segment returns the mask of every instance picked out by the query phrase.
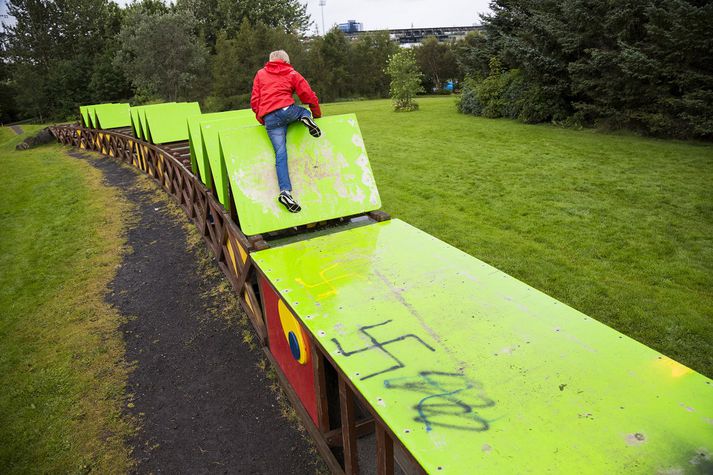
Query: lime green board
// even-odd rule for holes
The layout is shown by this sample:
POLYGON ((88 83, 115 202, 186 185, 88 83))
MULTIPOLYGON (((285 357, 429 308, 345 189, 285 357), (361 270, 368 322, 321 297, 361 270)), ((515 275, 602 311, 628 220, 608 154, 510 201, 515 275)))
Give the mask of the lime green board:
POLYGON ((94 106, 95 117, 97 118, 97 127, 103 129, 109 129, 123 127, 127 127, 131 125, 130 107, 128 103, 113 103, 111 104, 103 104, 94 106))
POLYGON ((136 106, 130 108, 131 118, 133 131, 135 136, 143 140, 147 140, 145 136, 145 130, 146 126, 145 115, 141 112, 144 108, 156 106, 162 106, 166 104, 176 104, 172 102, 171 103, 151 104, 150 105, 136 106))
POLYGON ((634 474, 711 473, 713 450, 713 381, 476 259, 403 222, 395 219, 250 254, 296 315, 405 446, 429 473, 490 474, 541 473, 566 474, 634 474))
POLYGON ((94 105, 88 105, 90 106, 85 106, 85 110, 87 122, 86 125, 90 128, 97 128, 95 120, 94 105))
POLYGON ((301 123, 295 123, 289 126, 287 137, 288 163, 293 190, 293 194, 302 207, 302 212, 290 214, 277 200, 279 189, 276 176, 274 151, 263 126, 220 132, 221 145, 242 230, 249 235, 258 234, 360 213, 377 209, 382 206, 356 117, 354 113, 324 118, 316 120, 323 132, 321 138, 313 138, 301 123))
POLYGON ((238 110, 204 114, 197 116, 189 117, 187 120, 191 160, 191 164, 193 173, 202 177, 204 172, 197 163, 204 160, 203 153, 203 146, 201 134, 200 125, 209 121, 228 119, 232 117, 252 116, 255 124, 258 122, 254 119, 254 114, 251 109, 238 110))
POLYGON ((101 128, 99 122, 96 112, 96 110, 99 105, 95 105, 90 107, 90 116, 93 126, 96 130, 101 128))
POLYGON ((153 107, 162 106, 165 104, 154 104, 156 105, 145 106, 138 110, 138 114, 141 125, 142 131, 142 140, 149 142, 151 142, 150 132, 148 128, 146 117, 146 108, 153 107))
POLYGON ((88 109, 89 106, 80 106, 80 113, 82 120, 82 125, 85 127, 91 127, 89 118, 88 109))
POLYGON ((139 110, 141 106, 131 107, 130 111, 132 130, 134 136, 138 138, 142 138, 143 134, 142 128, 141 126, 141 122, 139 118, 139 110))
POLYGON ((197 102, 185 103, 163 104, 159 106, 153 106, 145 109, 147 128, 145 131, 147 135, 153 143, 160 144, 188 140, 188 133, 187 118, 193 116, 197 116, 201 114, 200 108, 197 102))
POLYGON ((220 203, 229 211, 232 207, 229 196, 229 185, 226 167, 222 157, 219 133, 226 130, 234 130, 246 127, 261 127, 252 114, 241 114, 241 115, 200 124, 201 138, 203 147, 202 158, 198 160, 198 164, 204 184, 213 190, 220 203))

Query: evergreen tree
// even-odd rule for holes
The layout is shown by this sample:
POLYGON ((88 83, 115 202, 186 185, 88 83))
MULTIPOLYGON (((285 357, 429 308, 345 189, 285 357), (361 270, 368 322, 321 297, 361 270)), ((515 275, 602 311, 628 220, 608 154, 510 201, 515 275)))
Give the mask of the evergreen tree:
POLYGON ((302 70, 305 65, 305 52, 299 37, 280 29, 270 28, 261 23, 253 26, 246 18, 234 39, 230 39, 226 33, 222 33, 218 37, 216 45, 216 54, 214 58, 212 67, 213 77, 211 108, 220 109, 226 109, 248 107, 253 79, 256 73, 268 61, 270 52, 280 49, 287 51, 290 57, 291 63, 297 70, 302 70))
POLYGON ((479 81, 484 81, 483 63, 485 55, 498 56, 507 70, 518 70, 517 74, 511 75, 503 94, 510 103, 508 114, 527 121, 570 120, 587 124, 604 124, 616 128, 625 127, 656 135, 713 138, 713 35, 713 3, 701 0, 588 1, 582 0, 494 0, 491 4, 492 14, 483 18, 487 33, 486 45, 464 44, 458 48, 460 66, 471 75, 470 85, 477 89, 479 81))
POLYGON ((469 32, 464 39, 457 41, 453 47, 454 55, 459 68, 459 73, 461 77, 467 76, 483 78, 489 74, 488 64, 491 58, 497 56, 497 51, 492 47, 492 43, 488 41, 485 35, 479 32, 469 32))
POLYGON ((321 100, 333 100, 337 98, 347 98, 354 93, 353 78, 350 74, 350 68, 352 51, 350 41, 345 37, 344 33, 335 27, 324 36, 313 39, 309 47, 309 67, 306 72, 306 77, 321 100))

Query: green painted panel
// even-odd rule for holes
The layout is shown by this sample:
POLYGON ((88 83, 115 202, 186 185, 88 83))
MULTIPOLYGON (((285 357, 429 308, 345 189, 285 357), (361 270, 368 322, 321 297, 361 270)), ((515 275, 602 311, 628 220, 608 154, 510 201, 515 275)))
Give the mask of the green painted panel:
POLYGON ((89 119, 88 108, 90 106, 80 106, 80 113, 82 120, 82 126, 86 127, 90 127, 90 123, 89 119))
POLYGON ((142 140, 147 142, 151 142, 150 135, 146 118, 146 107, 153 107, 157 105, 153 105, 151 106, 145 106, 141 108, 138 112, 139 118, 141 124, 142 130, 142 140))
POLYGON ((220 203, 229 211, 232 206, 229 199, 229 187, 226 168, 222 158, 219 136, 220 131, 239 129, 245 127, 260 127, 253 115, 243 114, 235 117, 202 123, 200 127, 203 147, 202 158, 198 163, 203 183, 214 191, 220 203))
POLYGON ((156 105, 148 107, 144 110, 147 127, 144 131, 153 143, 160 144, 188 140, 188 136, 187 117, 196 116, 201 114, 200 108, 197 102, 191 103, 173 103, 156 105))
POLYGON ((288 162, 293 189, 293 194, 302 207, 302 212, 290 214, 277 200, 279 189, 276 175, 274 150, 263 127, 250 128, 221 132, 220 137, 222 149, 242 230, 249 235, 258 234, 360 213, 377 209, 382 205, 366 152, 358 123, 354 114, 348 114, 323 118, 316 121, 324 133, 317 139, 310 136, 306 128, 300 122, 290 125, 287 136, 288 162))
POLYGON ((131 121, 132 131, 135 137, 142 138, 143 133, 141 125, 141 122, 139 118, 139 110, 141 106, 131 107, 130 110, 131 121))
POLYGON ((171 102, 167 103, 153 104, 139 106, 135 106, 130 108, 132 124, 132 128, 134 128, 134 132, 135 136, 143 140, 148 141, 146 135, 147 127, 146 120, 145 116, 144 109, 156 106, 163 106, 167 104, 175 104, 175 102, 171 102))
POLYGON ((90 115, 92 122, 94 128, 99 129, 101 128, 99 122, 96 111, 98 105, 95 105, 90 107, 90 115))
POLYGON ((202 114, 199 116, 188 117, 187 122, 188 128, 192 170, 194 174, 203 176, 204 170, 198 165, 199 161, 204 163, 202 136, 201 135, 200 124, 212 121, 228 119, 232 117, 252 116, 256 125, 258 123, 254 118, 254 114, 251 109, 244 109, 242 110, 237 110, 214 113, 202 114))
POLYGON ((95 120, 94 105, 90 105, 85 107, 85 112, 87 116, 87 126, 90 128, 97 128, 95 120))
POLYGON ((114 103, 110 104, 103 104, 94 106, 94 110, 98 127, 102 129, 109 129, 122 127, 126 127, 131 125, 130 107, 128 103, 114 103))
POLYGON ((430 473, 587 473, 598 474, 711 473, 713 449, 713 381, 476 259, 403 222, 396 220, 345 231, 254 253, 253 258, 295 313, 406 447, 430 473))

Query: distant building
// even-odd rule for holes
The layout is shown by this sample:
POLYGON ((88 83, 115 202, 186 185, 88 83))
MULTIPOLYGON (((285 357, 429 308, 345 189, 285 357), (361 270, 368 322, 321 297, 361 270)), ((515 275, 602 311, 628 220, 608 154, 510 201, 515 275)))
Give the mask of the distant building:
MULTIPOLYGON (((484 27, 479 25, 472 26, 450 27, 436 27, 418 28, 396 29, 387 30, 391 38, 402 46, 406 47, 413 46, 420 43, 425 38, 429 36, 435 36, 439 41, 443 42, 456 40, 464 38, 470 32, 480 32, 484 31, 484 27)), ((369 33, 361 28, 361 24, 359 23, 361 29, 349 31, 342 29, 343 24, 338 26, 349 37, 355 38, 364 33, 369 33)))
POLYGON ((346 34, 352 34, 357 33, 363 31, 363 24, 354 20, 350 20, 346 23, 338 24, 337 28, 346 34))

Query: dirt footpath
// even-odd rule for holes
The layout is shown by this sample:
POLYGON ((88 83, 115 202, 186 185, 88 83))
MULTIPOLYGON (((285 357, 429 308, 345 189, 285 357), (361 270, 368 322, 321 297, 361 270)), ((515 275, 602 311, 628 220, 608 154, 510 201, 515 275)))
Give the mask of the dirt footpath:
POLYGON ((206 272, 206 266, 216 266, 207 260, 203 242, 189 250, 184 215, 177 218, 167 205, 168 195, 156 194, 139 172, 112 159, 89 160, 102 170, 108 185, 118 187, 137 208, 136 222, 127 233, 132 250, 125 258, 113 284, 107 300, 129 319, 121 328, 126 342, 127 360, 135 365, 129 379, 128 392, 134 396, 126 411, 140 419, 142 427, 132 442, 137 473, 226 473, 305 474, 323 470, 321 462, 296 426, 283 417, 265 372, 258 368, 262 353, 243 342, 244 319, 238 310, 225 312, 229 302, 214 289, 228 282, 217 271, 206 272))

